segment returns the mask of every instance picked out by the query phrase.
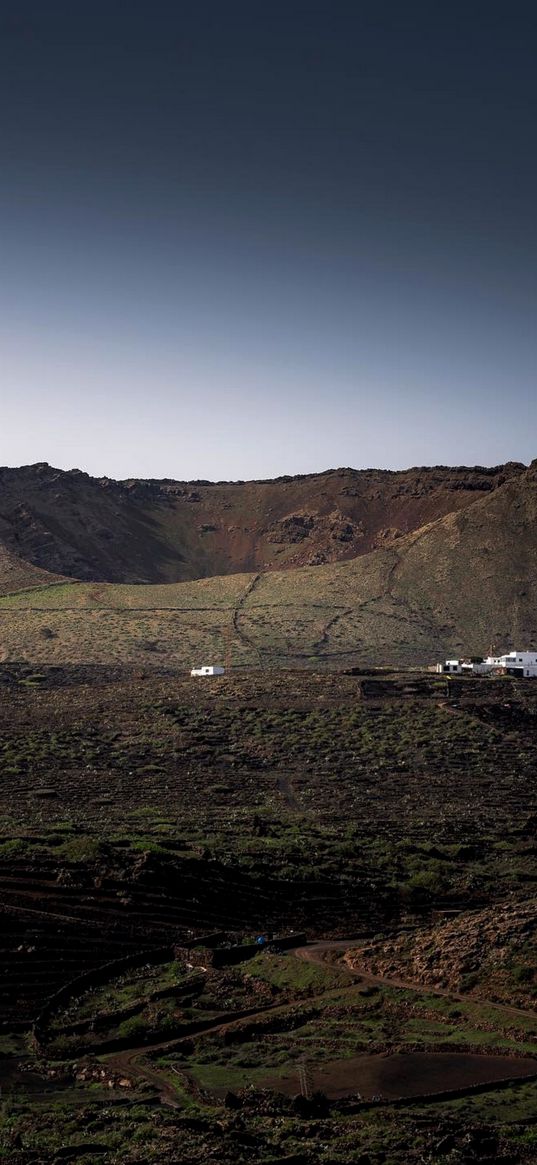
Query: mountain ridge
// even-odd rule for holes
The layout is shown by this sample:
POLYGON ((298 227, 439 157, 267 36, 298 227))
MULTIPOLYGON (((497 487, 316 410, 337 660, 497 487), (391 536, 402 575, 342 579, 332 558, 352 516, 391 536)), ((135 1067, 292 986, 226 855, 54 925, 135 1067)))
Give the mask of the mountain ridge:
POLYGON ((84 581, 139 583, 167 583, 255 570, 287 570, 346 561, 397 542, 402 537, 448 515, 473 505, 480 495, 487 495, 530 472, 521 462, 492 467, 417 467, 408 470, 334 469, 318 473, 242 482, 216 482, 131 478, 120 482, 108 477, 94 478, 80 470, 59 470, 44 462, 29 466, 0 468, 0 541, 6 552, 38 569, 84 581))
MULTIPOLYGON (((505 650, 516 648, 537 649, 537 462, 493 481, 492 488, 454 489, 455 507, 445 513, 446 489, 437 496, 427 480, 412 512, 416 520, 428 515, 422 500, 433 497, 432 518, 362 552, 315 565, 311 561, 268 570, 251 563, 238 570, 171 582, 75 580, 31 565, 25 581, 23 559, 6 549, 0 559, 0 606, 3 658, 32 660, 42 663, 84 662, 186 667, 197 659, 230 659, 234 666, 292 666, 376 664, 415 667, 458 654, 481 654, 493 643, 505 650)), ((317 510, 313 534, 327 538, 326 516, 317 510)), ((332 505, 333 497, 324 498, 325 510, 332 505)), ((310 533, 297 542, 300 551, 310 533)))

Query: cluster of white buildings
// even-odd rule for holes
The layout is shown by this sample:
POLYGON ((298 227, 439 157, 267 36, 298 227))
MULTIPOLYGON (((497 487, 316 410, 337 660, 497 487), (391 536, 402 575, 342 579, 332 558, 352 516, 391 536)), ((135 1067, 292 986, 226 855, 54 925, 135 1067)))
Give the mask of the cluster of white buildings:
POLYGON ((528 678, 537 678, 537 653, 525 651, 512 651, 495 657, 491 655, 483 659, 452 659, 436 665, 436 672, 443 674, 473 674, 477 675, 498 674, 504 674, 528 678))

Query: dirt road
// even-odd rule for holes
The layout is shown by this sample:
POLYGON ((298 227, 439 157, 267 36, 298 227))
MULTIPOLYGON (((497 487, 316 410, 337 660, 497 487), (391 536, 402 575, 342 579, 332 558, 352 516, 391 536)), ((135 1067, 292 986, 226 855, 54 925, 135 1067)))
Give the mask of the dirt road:
MULTIPOLYGON (((520 1018, 537 1018, 537 1012, 529 1009, 518 1008, 484 998, 477 998, 451 990, 400 978, 375 975, 361 966, 351 966, 344 961, 337 965, 352 976, 368 983, 444 997, 460 1002, 482 1004, 509 1015, 520 1018)), ((347 939, 321 941, 298 948, 294 951, 295 956, 321 965, 329 960, 328 956, 332 952, 361 951, 358 944, 347 939)))
MULTIPOLYGON (((174 1039, 134 1048, 112 1055, 106 1060, 109 1066, 127 1078, 143 1080, 154 1086, 159 1093, 161 1103, 176 1108, 181 1106, 174 1088, 164 1072, 144 1059, 147 1054, 157 1051, 170 1051, 181 1044, 181 1040, 174 1039)), ((349 988, 357 979, 365 983, 439 996, 455 1001, 467 1003, 474 1001, 471 997, 448 990, 398 978, 375 975, 360 966, 353 967, 341 960, 337 965, 349 976, 349 988)), ((306 945, 289 952, 289 956, 320 965, 331 962, 330 956, 334 954, 344 954, 352 950, 359 952, 359 940, 342 939, 338 940, 323 940, 306 945)), ((502 1004, 486 999, 475 999, 476 1004, 483 1004, 513 1018, 537 1017, 535 1012, 502 1004)), ((243 1014, 222 1016, 215 1020, 214 1026, 204 1030, 203 1034, 222 1034, 245 1018, 243 1014)), ((272 1003, 248 1015, 247 1019, 254 1022, 270 1012, 284 1011, 296 1005, 296 999, 287 1003, 279 1004, 272 1003)), ((332 988, 307 1000, 309 1006, 324 1001, 341 989, 332 988)), ((194 1086, 188 1072, 176 1071, 176 1075, 191 1092, 194 1086)))

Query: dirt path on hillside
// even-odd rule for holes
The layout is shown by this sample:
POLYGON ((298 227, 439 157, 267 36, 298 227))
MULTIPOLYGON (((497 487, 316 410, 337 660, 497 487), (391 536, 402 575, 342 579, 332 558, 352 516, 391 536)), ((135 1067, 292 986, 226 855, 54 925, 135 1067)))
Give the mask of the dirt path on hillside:
MULTIPOLYGON (((520 1018, 537 1018, 537 1012, 531 1009, 518 1008, 482 997, 475 997, 419 982, 399 978, 376 975, 359 965, 353 966, 344 961, 337 964, 342 970, 371 984, 444 997, 460 1002, 486 1006, 508 1015, 520 1018)), ((331 952, 338 951, 344 952, 354 950, 359 954, 361 948, 346 940, 326 940, 299 948, 294 951, 296 957, 321 965, 330 961, 329 956, 331 952)))
MULTIPOLYGON (((173 1086, 166 1077, 165 1073, 143 1059, 148 1053, 172 1051, 184 1041, 196 1037, 196 1033, 187 1036, 131 1049, 106 1057, 108 1065, 127 1078, 145 1081, 153 1085, 158 1092, 162 1103, 175 1108, 182 1107, 173 1086)), ((364 983, 437 996, 460 1002, 486 1006, 513 1018, 537 1018, 537 1012, 505 1005, 485 998, 475 998, 448 990, 398 978, 375 975, 362 966, 352 966, 346 962, 339 962, 338 967, 348 975, 349 987, 357 980, 364 983)), ((271 1003, 245 1016, 220 1016, 212 1026, 203 1030, 200 1035, 222 1034, 246 1019, 254 1023, 268 1014, 288 1010, 303 1001, 309 1007, 322 1002, 341 991, 342 987, 326 989, 326 991, 302 1001, 295 999, 283 1004, 271 1003)), ((334 953, 345 953, 352 950, 360 952, 355 940, 344 939, 319 941, 289 952, 289 957, 296 957, 321 966, 331 962, 330 956, 334 953)), ((187 1072, 177 1070, 177 1074, 190 1092, 196 1091, 196 1085, 187 1072)))
POLYGON ((338 621, 346 616, 350 615, 354 612, 355 608, 351 607, 346 607, 339 611, 326 622, 322 628, 321 635, 319 639, 312 645, 312 653, 317 654, 321 654, 329 644, 329 638, 330 632, 338 621))
MULTIPOLYGON (((268 1003, 264 1007, 251 1011, 219 1016, 210 1027, 204 1027, 198 1032, 192 1032, 187 1035, 134 1047, 106 1055, 106 1063, 111 1069, 125 1077, 146 1080, 155 1086, 159 1092, 162 1103, 179 1107, 174 1089, 167 1079, 164 1072, 146 1061, 143 1057, 156 1052, 172 1052, 184 1042, 188 1042, 196 1037, 217 1034, 222 1035, 235 1026, 244 1022, 255 1022, 268 1014, 288 1011, 290 1007, 295 1007, 302 1001, 294 999, 286 1003, 268 1003)), ((343 987, 333 988, 316 996, 309 997, 304 1001, 309 1007, 324 1001, 326 997, 338 993, 343 987)), ((192 1091, 197 1089, 188 1072, 178 1072, 186 1086, 192 1091)))
POLYGON ((241 629, 239 623, 241 613, 249 596, 251 595, 261 578, 261 573, 256 573, 247 585, 243 593, 238 600, 232 614, 232 626, 235 633, 241 644, 251 650, 258 651, 258 647, 241 629))

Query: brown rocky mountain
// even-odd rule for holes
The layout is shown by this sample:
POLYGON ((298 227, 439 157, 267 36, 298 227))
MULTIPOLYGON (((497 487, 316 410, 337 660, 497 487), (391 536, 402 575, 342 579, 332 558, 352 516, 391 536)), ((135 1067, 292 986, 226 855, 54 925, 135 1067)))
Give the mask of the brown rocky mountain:
POLYGON ((537 649, 537 464, 526 468, 517 464, 490 470, 415 470, 404 473, 340 470, 321 475, 280 481, 227 484, 130 483, 98 482, 79 473, 58 473, 45 466, 3 471, 0 499, 0 599, 3 658, 54 661, 141 661, 150 642, 153 660, 183 667, 206 654, 233 658, 234 665, 303 663, 419 665, 460 654, 480 654, 492 647, 537 649), (68 586, 47 586, 67 579, 74 581, 68 586), (148 580, 157 586, 124 585, 148 580))
POLYGON ((264 481, 227 483, 95 479, 78 470, 62 471, 42 463, 30 466, 0 469, 0 570, 12 575, 14 589, 47 581, 40 571, 91 581, 164 583, 249 571, 280 571, 306 566, 332 564, 367 555, 373 550, 393 547, 413 533, 467 509, 509 484, 515 489, 528 475, 520 462, 495 467, 421 468, 399 471, 337 469, 323 473, 264 481))

